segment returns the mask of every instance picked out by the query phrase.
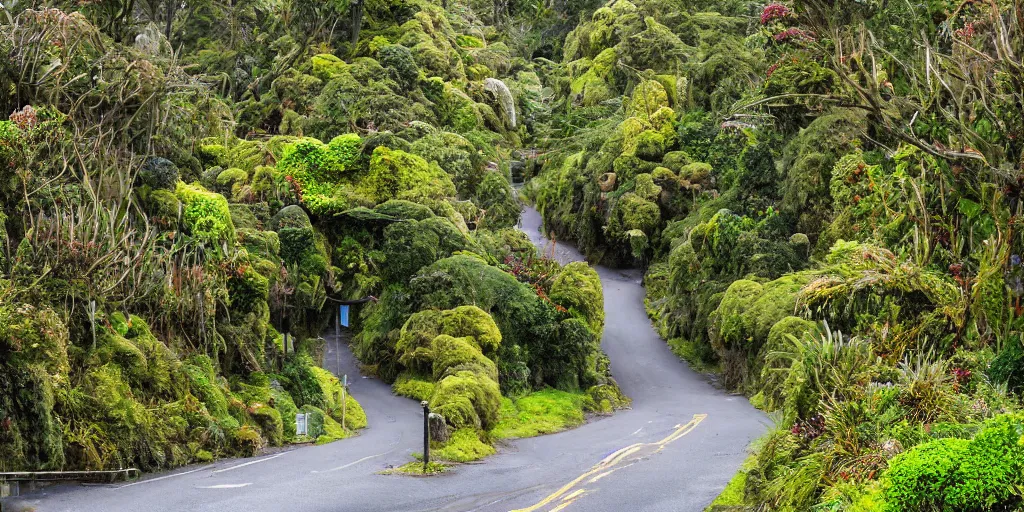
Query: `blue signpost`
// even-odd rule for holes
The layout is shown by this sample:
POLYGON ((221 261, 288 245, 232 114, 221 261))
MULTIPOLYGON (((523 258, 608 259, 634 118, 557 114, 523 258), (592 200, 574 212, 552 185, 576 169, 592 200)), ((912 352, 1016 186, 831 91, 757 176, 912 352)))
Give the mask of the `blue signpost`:
POLYGON ((341 305, 339 308, 339 317, 341 326, 349 327, 349 305, 341 305))

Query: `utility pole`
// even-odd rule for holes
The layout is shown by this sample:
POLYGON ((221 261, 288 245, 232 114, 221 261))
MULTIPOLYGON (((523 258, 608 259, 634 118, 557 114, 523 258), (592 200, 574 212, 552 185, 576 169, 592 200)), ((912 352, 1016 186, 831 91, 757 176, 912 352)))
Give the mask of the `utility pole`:
POLYGON ((424 430, 423 437, 424 435, 424 450, 423 454, 424 460, 423 469, 423 473, 426 474, 428 468, 430 456, 429 431, 429 416, 430 412, 428 402, 422 400, 421 404, 423 408, 424 430))

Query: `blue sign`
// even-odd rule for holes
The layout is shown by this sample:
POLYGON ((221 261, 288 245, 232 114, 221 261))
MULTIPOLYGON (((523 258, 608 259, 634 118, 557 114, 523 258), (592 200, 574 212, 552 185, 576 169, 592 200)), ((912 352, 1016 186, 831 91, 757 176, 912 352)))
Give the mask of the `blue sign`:
POLYGON ((340 324, 345 327, 349 327, 349 305, 341 305, 339 310, 339 314, 340 324))

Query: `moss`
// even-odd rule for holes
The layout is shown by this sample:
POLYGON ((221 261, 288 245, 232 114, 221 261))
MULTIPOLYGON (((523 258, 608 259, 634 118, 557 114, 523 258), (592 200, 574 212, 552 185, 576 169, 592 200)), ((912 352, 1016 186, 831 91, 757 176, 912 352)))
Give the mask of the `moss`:
POLYGON ((476 350, 490 355, 496 352, 501 342, 501 333, 491 316, 476 306, 461 306, 447 311, 425 310, 412 315, 403 326, 395 348, 400 363, 410 368, 434 372, 436 380, 439 372, 443 373, 446 368, 439 368, 435 363, 436 354, 434 345, 435 339, 440 335, 461 338, 468 337, 472 342, 472 347, 476 350))
POLYGON ((391 150, 385 147, 379 147, 372 153, 369 172, 361 184, 366 195, 378 203, 393 199, 401 199, 420 200, 428 198, 440 198, 454 196, 456 191, 450 177, 435 164, 429 164, 420 157, 398 150, 391 150))
POLYGON ((656 203, 643 199, 640 195, 631 192, 623 195, 612 208, 611 217, 608 222, 608 235, 613 238, 626 239, 626 233, 631 230, 638 230, 645 234, 653 234, 660 223, 661 217, 660 209, 656 203))
POLYGON ((383 215, 387 215, 398 219, 409 220, 422 220, 435 216, 428 206, 409 201, 401 200, 390 200, 375 206, 374 211, 383 215))
POLYGON ((665 167, 678 174, 684 166, 693 162, 690 156, 684 151, 670 151, 663 156, 662 163, 665 167))
POLYGON ((433 381, 429 378, 422 377, 409 373, 403 373, 397 378, 392 386, 392 391, 397 395, 413 399, 417 401, 428 401, 434 393, 435 385, 433 381))
POLYGON ((261 304, 265 303, 269 299, 270 283, 268 278, 262 275, 251 266, 240 266, 228 280, 228 290, 232 307, 236 312, 247 313, 252 312, 261 304))
POLYGON ((97 343, 97 349, 89 355, 97 360, 93 364, 98 366, 108 363, 112 363, 118 366, 126 380, 135 386, 139 386, 147 373, 147 364, 146 357, 138 347, 130 341, 115 332, 108 331, 102 335, 101 341, 97 343))
POLYGON ((286 228, 298 228, 296 229, 311 228, 311 223, 309 217, 301 207, 297 205, 290 205, 285 207, 275 214, 271 220, 270 224, 270 228, 275 231, 279 231, 286 228))
POLYGON ((452 462, 463 463, 475 461, 494 454, 496 450, 491 446, 480 439, 480 435, 476 430, 469 428, 463 428, 455 431, 447 442, 440 447, 431 451, 432 458, 452 462))
POLYGON ((301 408, 300 412, 308 414, 307 423, 307 427, 308 437, 313 438, 316 445, 323 445, 352 436, 350 432, 343 428, 341 424, 324 411, 312 405, 306 405, 301 408))
POLYGON ((222 171, 217 177, 217 183, 220 188, 224 190, 230 191, 233 186, 243 184, 248 181, 248 173, 242 169, 236 168, 232 168, 222 171))
POLYGON ((615 66, 618 55, 615 48, 606 48, 591 60, 585 59, 570 64, 570 70, 573 64, 582 64, 576 67, 586 68, 586 71, 573 78, 570 84, 570 92, 579 99, 583 106, 594 106, 612 98, 615 89, 614 76, 615 66))
POLYGON ((494 77, 494 72, 486 66, 481 64, 474 64, 466 68, 467 76, 471 81, 480 81, 490 77, 494 77))
POLYGON ((377 52, 378 59, 381 65, 386 68, 391 79, 398 83, 403 90, 409 90, 413 89, 420 75, 420 71, 410 50, 404 46, 400 45, 392 45, 388 44, 379 48, 377 52))
POLYGON ((409 282, 417 305, 445 308, 466 304, 474 304, 482 310, 491 314, 502 335, 501 345, 496 358, 503 390, 528 389, 527 379, 531 378, 539 385, 545 383, 555 386, 568 386, 575 382, 584 382, 591 377, 599 348, 593 335, 581 320, 569 319, 579 324, 570 332, 560 332, 556 309, 552 304, 540 298, 535 290, 498 268, 489 265, 481 257, 463 253, 437 262, 423 269, 409 282), (559 340, 559 336, 573 334, 575 345, 559 340))
POLYGON ((276 258, 280 251, 280 239, 278 234, 273 231, 261 231, 249 229, 237 229, 238 240, 251 256, 256 255, 264 259, 272 260, 276 258))
POLYGON ((229 420, 227 399, 224 391, 217 379, 212 360, 206 356, 192 356, 186 363, 184 367, 185 372, 189 379, 190 390, 196 397, 200 399, 212 416, 225 423, 225 427, 230 427, 232 422, 237 428, 237 423, 229 420))
POLYGON ((586 391, 590 401, 584 401, 584 410, 591 411, 603 414, 611 414, 613 411, 629 407, 632 401, 629 397, 624 394, 615 382, 610 380, 608 383, 592 386, 586 391))
POLYGON ((489 430, 495 425, 498 419, 501 397, 497 382, 485 375, 469 371, 459 371, 442 379, 437 385, 435 393, 430 402, 430 409, 443 416, 448 425, 457 429, 467 427, 489 430))
POLYGON ((474 145, 464 137, 456 133, 438 131, 427 135, 414 142, 411 151, 430 162, 434 162, 450 175, 461 198, 469 198, 476 194, 477 188, 484 176, 483 165, 474 145))
POLYGON ((604 324, 604 308, 603 291, 600 278, 597 272, 587 264, 583 262, 574 262, 566 265, 561 269, 553 281, 549 295, 552 301, 568 310, 571 314, 580 318, 585 321, 590 329, 598 337, 602 335, 604 324))
POLYGON ((771 328, 768 334, 764 348, 766 352, 771 351, 783 350, 786 346, 788 337, 791 336, 799 338, 809 332, 813 331, 818 327, 815 322, 792 316, 787 316, 776 322, 771 328))
POLYGON ((440 474, 449 470, 451 466, 432 461, 428 463, 425 470, 422 462, 416 461, 412 461, 396 468, 385 470, 383 474, 399 474, 420 476, 424 476, 440 474))
POLYGON ((668 144, 663 134, 653 130, 645 130, 635 137, 635 154, 639 157, 649 161, 660 161, 667 149, 668 144))
POLYGON ((627 109, 627 117, 638 117, 642 119, 650 119, 661 107, 670 107, 668 94, 662 84, 653 80, 643 80, 634 89, 629 101, 627 109))
POLYGON ((250 413, 254 421, 259 427, 262 435, 270 446, 279 446, 283 444, 284 440, 284 425, 280 411, 266 405, 259 404, 252 407, 250 413))
POLYGON ((440 322, 441 333, 459 337, 466 336, 472 337, 484 353, 492 353, 498 349, 501 343, 502 335, 490 314, 476 306, 466 305, 442 312, 440 322))
POLYGON ((312 75, 326 82, 335 76, 345 71, 348 66, 344 61, 332 54, 319 54, 311 57, 312 69, 312 75))
POLYGON ((480 227, 491 229, 499 229, 513 226, 518 222, 520 214, 520 206, 508 181, 503 175, 495 172, 490 172, 485 175, 476 192, 476 203, 484 210, 480 227))
POLYGON ((290 395, 281 388, 272 386, 271 389, 271 398, 272 406, 277 410, 282 421, 282 433, 284 441, 294 441, 296 437, 296 416, 299 411, 290 395))
POLYGON ((381 275, 389 282, 406 282, 415 272, 439 259, 450 255, 457 251, 470 248, 472 241, 448 220, 437 217, 431 217, 421 221, 411 221, 396 223, 387 227, 384 232, 385 242, 382 250, 387 266, 381 275))
MULTIPOLYGON (((654 202, 658 200, 659 195, 661 194, 662 188, 655 184, 653 174, 643 173, 638 175, 634 179, 634 193, 646 200, 654 202)), ((660 179, 667 180, 672 179, 671 171, 662 167, 658 167, 652 172, 658 173, 660 179), (664 173, 667 171, 667 175, 664 173), (662 170, 659 174, 660 169, 662 170)))
POLYGON ((742 348, 745 353, 756 353, 768 338, 769 332, 776 323, 795 312, 799 291, 810 282, 811 276, 800 274, 790 274, 762 285, 754 281, 740 280, 733 282, 726 291, 719 306, 712 315, 711 339, 714 344, 722 350, 733 348, 742 348))
POLYGON ((464 48, 482 48, 485 46, 483 41, 481 39, 474 36, 463 34, 457 35, 455 40, 457 45, 464 48))
POLYGON ((184 211, 182 217, 184 224, 190 234, 204 242, 219 244, 220 242, 234 239, 235 233, 227 200, 222 195, 211 192, 198 185, 188 185, 179 181, 176 191, 177 196, 184 206, 184 211))
POLYGON ((584 409, 592 398, 586 394, 572 393, 548 388, 540 391, 534 392, 516 399, 502 398, 499 422, 492 433, 497 439, 522 438, 553 433, 581 425, 584 420, 584 409))
POLYGON ((860 146, 860 138, 866 122, 863 113, 852 110, 837 109, 817 118, 786 145, 780 166, 786 173, 783 191, 782 212, 797 218, 797 230, 807 233, 816 233, 820 231, 832 203, 830 188, 832 170, 840 157, 853 151, 860 146))
MULTIPOLYGON (((341 398, 343 394, 340 380, 328 371, 316 366, 310 366, 309 370, 315 379, 320 391, 321 402, 326 413, 337 422, 343 420, 341 398)), ((361 429, 367 427, 367 418, 360 404, 349 393, 344 393, 345 397, 344 410, 345 427, 351 430, 361 429)))
POLYGON ((498 377, 496 364, 481 353, 474 339, 470 337, 456 338, 443 334, 434 338, 431 344, 431 351, 433 355, 433 375, 435 380, 442 380, 445 376, 454 374, 461 371, 470 371, 482 374, 496 382, 498 377))

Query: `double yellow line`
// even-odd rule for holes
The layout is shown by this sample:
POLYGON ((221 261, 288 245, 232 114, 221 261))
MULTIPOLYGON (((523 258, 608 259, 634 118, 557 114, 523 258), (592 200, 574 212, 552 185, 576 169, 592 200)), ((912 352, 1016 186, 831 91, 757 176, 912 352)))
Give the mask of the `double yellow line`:
POLYGON ((549 512, 558 512, 564 509, 577 499, 587 493, 586 485, 593 483, 619 469, 627 467, 633 463, 621 465, 628 457, 642 451, 652 454, 660 452, 664 447, 689 433, 707 418, 707 414, 695 414, 687 424, 677 425, 673 432, 661 440, 651 443, 636 443, 618 450, 614 452, 596 464, 589 470, 565 485, 536 504, 527 508, 514 510, 511 512, 534 512, 543 508, 560 499, 562 502, 551 508, 549 512))

